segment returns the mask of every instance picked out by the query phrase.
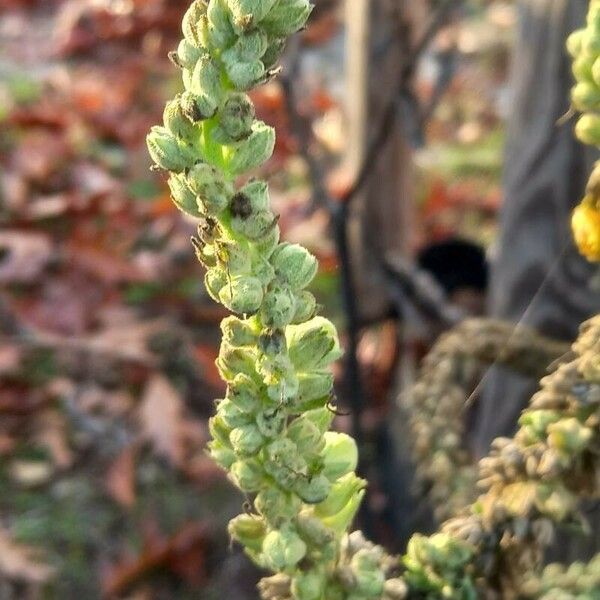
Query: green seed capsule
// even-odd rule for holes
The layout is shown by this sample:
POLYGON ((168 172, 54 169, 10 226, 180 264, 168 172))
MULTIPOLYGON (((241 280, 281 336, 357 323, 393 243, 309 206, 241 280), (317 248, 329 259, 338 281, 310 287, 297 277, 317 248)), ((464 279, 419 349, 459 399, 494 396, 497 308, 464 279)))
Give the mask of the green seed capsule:
POLYGON ((572 62, 572 72, 575 78, 579 82, 594 82, 593 65, 596 63, 588 57, 584 56, 580 56, 572 62))
POLYGON ((232 429, 253 423, 253 419, 252 415, 243 411, 234 403, 230 399, 226 399, 219 402, 217 406, 217 414, 221 417, 228 428, 232 429))
POLYGON ((597 57, 600 53, 600 36, 595 30, 588 29, 583 33, 581 40, 581 51, 587 55, 597 57))
POLYGON ((244 173, 260 166, 270 158, 273 152, 275 143, 275 133, 273 128, 268 126, 262 122, 255 122, 252 127, 252 133, 247 139, 238 143, 233 146, 234 150, 229 163, 229 168, 232 173, 237 174, 244 173))
POLYGON ((256 454, 261 448, 265 441, 258 428, 255 424, 249 424, 232 430, 230 436, 230 442, 233 449, 238 455, 245 456, 251 456, 256 454))
POLYGON ((223 340, 231 346, 249 346, 257 343, 259 330, 256 321, 252 319, 247 319, 243 320, 233 316, 224 319, 221 323, 221 329, 223 336, 223 340))
POLYGON ((237 459, 236 455, 231 448, 226 447, 221 443, 215 440, 208 443, 208 452, 214 461, 225 470, 229 470, 237 459))
POLYGON ((283 431, 285 426, 287 417, 284 411, 281 410, 277 407, 273 408, 268 408, 260 412, 256 416, 256 423, 261 433, 264 437, 273 439, 280 435, 283 431))
POLYGON ((287 37, 301 29, 306 23, 312 10, 309 0, 280 0, 262 22, 261 27, 270 35, 277 37, 287 37))
POLYGON ((238 314, 253 314, 257 312, 263 302, 263 287, 259 280, 250 276, 240 276, 230 279, 232 280, 219 291, 219 301, 227 308, 231 311, 238 314))
POLYGON ((326 500, 331 492, 332 488, 332 485, 329 479, 323 475, 319 474, 306 478, 302 478, 298 480, 294 488, 296 492, 305 503, 310 504, 318 504, 326 500))
POLYGON ((291 590, 294 600, 322 600, 327 580, 324 574, 316 570, 312 570, 307 572, 296 575, 292 581, 291 590))
POLYGON ((578 29, 568 36, 566 44, 568 52, 573 58, 577 58, 581 54, 582 50, 583 41, 585 30, 583 29, 578 29))
POLYGON ((262 305, 260 316, 263 323, 266 327, 273 329, 282 329, 292 321, 296 311, 296 299, 291 289, 286 286, 275 284, 266 292, 262 305))
POLYGON ((182 96, 178 95, 175 99, 167 103, 163 114, 163 118, 165 127, 173 135, 188 142, 193 142, 199 138, 200 131, 196 125, 192 122, 184 111, 182 104, 182 96))
POLYGON ((600 107, 600 90, 596 84, 592 82, 580 82, 572 89, 571 96, 571 100, 574 107, 578 110, 583 111, 594 110, 600 107))
POLYGON ((223 62, 252 62, 260 60, 268 48, 268 37, 261 29, 255 29, 241 34, 233 46, 222 55, 223 62))
POLYGON ((271 261, 275 269, 277 275, 294 290, 300 290, 306 287, 314 278, 318 269, 318 263, 316 258, 300 245, 295 244, 283 243, 273 253, 271 261))
POLYGON ((584 114, 578 121, 575 128, 575 134, 579 140, 586 144, 593 145, 600 145, 600 115, 592 114, 584 114))
POLYGON ((300 453, 305 457, 317 455, 323 450, 324 441, 318 428, 311 420, 302 416, 294 420, 289 427, 287 433, 288 437, 295 443, 300 453))
POLYGON ((190 188, 198 197, 199 204, 207 214, 217 216, 227 208, 230 199, 233 194, 233 189, 232 184, 226 181, 220 171, 213 167, 205 163, 198 163, 191 168, 187 176, 187 181, 190 188))
POLYGON ((233 381, 238 373, 244 373, 251 378, 255 373, 255 367, 257 359, 257 354, 255 350, 249 347, 237 348, 224 343, 220 347, 219 356, 216 361, 217 366, 223 379, 227 381, 233 381))
POLYGON ((351 525, 361 504, 365 494, 365 490, 363 489, 353 496, 343 509, 341 509, 338 513, 331 517, 323 519, 323 523, 328 527, 332 529, 339 535, 340 535, 347 531, 351 525))
POLYGON ((293 320, 293 324, 300 324, 313 318, 317 310, 317 304, 316 299, 312 293, 306 291, 302 291, 296 296, 297 303, 296 312, 293 320))
POLYGON ((223 98, 224 92, 221 82, 221 77, 219 68, 210 57, 204 56, 198 60, 192 73, 189 90, 194 95, 196 111, 202 120, 213 117, 217 112, 223 98))
POLYGON ((227 274, 221 267, 213 267, 208 270, 204 278, 205 287, 212 299, 216 302, 220 302, 220 293, 222 289, 229 284, 227 274))
POLYGON ((172 200, 179 210, 195 218, 200 218, 202 214, 199 209, 195 194, 191 190, 187 184, 185 176, 181 175, 171 174, 169 178, 168 183, 171 193, 172 200))
POLYGON ((225 448, 232 449, 229 437, 231 432, 231 428, 228 428, 221 416, 217 415, 209 419, 209 430, 214 440, 220 444, 220 447, 225 448))
POLYGON ((179 67, 193 71, 194 68, 197 62, 204 54, 202 50, 188 42, 186 39, 183 39, 178 46, 176 53, 174 55, 170 55, 172 59, 179 67))
POLYGON ((186 144, 179 141, 168 131, 164 127, 154 126, 147 138, 147 145, 150 155, 156 164, 161 168, 175 173, 179 173, 192 166, 196 160, 196 156, 194 150, 186 144))
POLYGON ((301 371, 323 370, 342 355, 335 326, 328 320, 323 317, 318 316, 302 324, 289 326, 286 331, 286 335, 290 358, 296 368, 301 371))
POLYGON ((259 492, 255 500, 255 506, 257 511, 270 523, 276 523, 294 518, 300 510, 301 506, 301 500, 294 494, 272 486, 259 492))
POLYGON ((227 392, 226 398, 230 400, 244 412, 253 413, 257 411, 261 403, 261 390, 257 383, 249 375, 239 372, 229 384, 227 392))
POLYGON ((278 0, 224 0, 233 17, 233 22, 235 27, 238 32, 246 31, 250 29, 262 20, 269 12, 278 0))
POLYGON ((287 40, 286 38, 282 37, 280 38, 276 38, 269 40, 269 45, 261 60, 267 70, 274 67, 281 57, 285 49, 287 40))
POLYGON ((182 26, 182 30, 186 41, 197 48, 202 48, 204 45, 204 41, 200 32, 200 23, 202 18, 205 17, 207 10, 207 3, 203 0, 195 0, 188 9, 183 17, 182 26))
POLYGON ((330 481, 334 482, 356 469, 358 462, 358 451, 355 440, 345 433, 329 432, 324 433, 325 441, 325 447, 322 454, 323 462, 323 473, 330 481))
POLYGON ((264 288, 268 288, 275 277, 274 269, 266 259, 259 255, 254 257, 253 256, 252 268, 252 272, 255 277, 259 279, 264 288))
POLYGON ((245 139, 252 133, 252 127, 255 117, 255 109, 254 105, 248 96, 242 93, 232 93, 227 98, 219 114, 219 125, 228 137, 229 143, 245 139))
POLYGON ((248 183, 236 194, 231 198, 230 208, 233 218, 245 219, 254 213, 268 211, 270 204, 268 186, 265 181, 257 180, 253 180, 248 183))
POLYGON ((313 408, 321 407, 330 400, 333 387, 333 375, 328 372, 312 372, 310 373, 302 373, 298 374, 299 386, 297 400, 297 407, 299 412, 313 408), (313 406, 316 402, 317 406, 313 406))
POLYGON ((209 34, 212 45, 216 48, 227 48, 235 41, 236 37, 235 33, 231 24, 230 18, 231 14, 228 8, 225 0, 214 0, 209 3, 207 15, 209 24, 209 34))
POLYGON ((266 238, 270 233, 273 228, 277 226, 278 220, 270 211, 259 212, 254 213, 245 219, 236 218, 232 219, 232 229, 237 233, 247 238, 252 241, 257 241, 266 238))
POLYGON ((356 583, 356 591, 360 594, 366 597, 380 597, 383 592, 385 581, 384 574, 380 568, 376 557, 372 555, 369 550, 363 549, 357 552, 353 557, 351 561, 351 567, 356 583))
POLYGON ((251 89, 264 79, 266 75, 266 70, 264 64, 259 60, 247 62, 240 62, 234 58, 230 57, 230 59, 224 63, 226 72, 229 79, 237 91, 246 91, 251 89))
POLYGON ((319 547, 331 543, 335 538, 332 531, 325 527, 320 519, 316 518, 313 514, 311 510, 304 510, 297 516, 295 524, 299 535, 306 541, 309 546, 319 547))
POLYGON ((547 429, 548 433, 548 441, 549 445, 559 451, 569 455, 576 456, 586 449, 593 437, 592 430, 583 425, 575 418, 563 419, 555 423, 550 424, 547 429))
POLYGON ((253 516, 244 514, 236 517, 229 522, 228 531, 232 539, 253 550, 260 551, 262 547, 266 534, 266 525, 263 519, 253 516))
POLYGON ((255 459, 238 460, 231 466, 229 474, 234 484, 241 490, 246 493, 253 493, 259 491, 265 484, 265 473, 260 463, 255 459))
POLYGON ((307 548, 305 543, 293 529, 285 525, 282 529, 273 531, 267 534, 262 545, 262 552, 269 567, 275 571, 281 571, 295 567, 306 555, 307 548))

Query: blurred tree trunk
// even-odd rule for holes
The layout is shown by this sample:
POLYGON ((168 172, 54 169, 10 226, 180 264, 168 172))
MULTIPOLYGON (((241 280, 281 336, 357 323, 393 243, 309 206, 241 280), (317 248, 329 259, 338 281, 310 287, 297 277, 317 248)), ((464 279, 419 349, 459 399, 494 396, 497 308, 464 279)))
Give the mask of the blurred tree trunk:
MULTIPOLYGON (((365 184, 353 203, 349 224, 355 285, 360 316, 364 319, 377 318, 389 312, 390 304, 381 263, 386 253, 399 253, 406 256, 410 248, 412 225, 413 199, 413 173, 411 151, 404 137, 401 119, 396 117, 394 124, 376 158, 369 166, 370 172, 365 184)), ((356 176, 365 160, 367 148, 386 108, 398 93, 399 79, 406 53, 410 47, 404 34, 412 38, 415 27, 411 27, 414 11, 407 10, 411 4, 425 4, 392 0, 346 0, 346 18, 348 37, 347 81, 349 138, 347 159, 348 169, 352 176, 356 176), (400 31, 399 5, 403 10, 402 18, 406 31, 400 31)))
MULTIPOLYGON (((572 83, 569 58, 563 48, 567 35, 583 23, 588 4, 583 0, 527 0, 519 3, 519 28, 513 73, 513 98, 509 120, 504 183, 505 195, 497 260, 493 266, 490 308, 492 316, 534 327, 544 334, 567 340, 574 339, 580 322, 600 310, 600 293, 590 287, 590 278, 594 271, 577 253, 572 243, 569 225, 571 211, 582 195, 593 158, 590 152, 575 141, 572 130, 573 120, 561 125, 556 123, 569 109, 569 90, 572 83)), ((486 390, 480 404, 475 435, 475 450, 479 456, 487 453, 491 441, 497 436, 510 435, 514 432, 519 414, 536 388, 536 383, 493 368, 487 379, 486 390)), ((572 545, 561 539, 561 558, 573 559, 576 555, 588 553, 597 540, 578 539, 572 545)))

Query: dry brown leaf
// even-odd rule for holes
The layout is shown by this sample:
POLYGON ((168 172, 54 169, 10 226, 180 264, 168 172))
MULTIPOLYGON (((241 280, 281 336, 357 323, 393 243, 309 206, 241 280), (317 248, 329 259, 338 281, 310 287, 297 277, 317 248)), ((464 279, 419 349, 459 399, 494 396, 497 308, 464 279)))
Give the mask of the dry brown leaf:
POLYGON ((136 499, 135 484, 135 447, 131 445, 123 449, 109 468, 107 473, 105 482, 108 492, 115 501, 127 508, 131 508, 135 503, 136 499))
POLYGON ((53 574, 53 569, 42 562, 39 558, 39 554, 35 549, 15 543, 11 538, 8 532, 0 528, 0 573, 5 577, 10 579, 34 583, 43 583, 49 580, 53 574))
POLYGON ((63 416, 55 410, 48 410, 44 411, 36 416, 36 431, 34 439, 41 446, 46 447, 52 457, 54 464, 60 469, 65 469, 71 466, 73 459, 73 455, 67 441, 68 434, 64 416, 63 416))
POLYGON ((158 453, 164 455, 175 465, 182 465, 184 457, 184 435, 185 431, 184 404, 178 392, 164 376, 156 374, 149 381, 144 392, 140 409, 140 417, 142 428, 142 435, 152 443, 158 453))
POLYGON ((2 231, 0 235, 0 283, 32 283, 38 278, 52 257, 52 244, 46 235, 35 233, 28 233, 21 231, 2 231))

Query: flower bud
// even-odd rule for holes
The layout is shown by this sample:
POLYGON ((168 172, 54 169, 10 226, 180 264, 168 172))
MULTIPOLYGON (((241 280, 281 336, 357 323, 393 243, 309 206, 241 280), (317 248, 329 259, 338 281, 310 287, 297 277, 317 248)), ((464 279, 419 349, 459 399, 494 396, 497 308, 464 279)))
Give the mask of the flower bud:
POLYGON ((171 174, 169 178, 168 183, 171 193, 172 200, 179 210, 195 218, 200 218, 202 214, 199 209, 195 194, 191 190, 188 185, 184 175, 171 174))
POLYGON ((262 549, 266 562, 273 571, 282 571, 293 568, 306 556, 307 546, 291 527, 287 526, 279 530, 272 531, 268 533, 263 542, 262 549))
POLYGON ((219 171, 213 167, 205 163, 196 163, 190 170, 187 177, 187 181, 190 188, 198 197, 198 201, 208 214, 214 215, 218 215, 229 205, 229 200, 233 193, 233 188, 231 183, 227 182, 219 171))
POLYGON ((270 287, 266 293, 262 304, 260 316, 264 326, 273 329, 282 329, 291 322, 296 310, 296 300, 294 294, 288 287, 275 284, 270 287))
POLYGON ((310 373, 302 373, 298 374, 299 387, 298 391, 297 404, 299 412, 313 408, 322 406, 329 401, 333 387, 333 375, 328 372, 312 372, 310 373))
POLYGON ((261 23, 261 27, 270 35, 278 37, 287 37, 303 28, 311 12, 312 8, 309 0, 280 0, 261 23))
POLYGON ((147 146, 151 157, 160 168, 177 173, 181 172, 193 165, 196 159, 193 149, 186 144, 179 141, 170 133, 164 127, 154 126, 147 138, 147 146))
POLYGON ((275 133, 273 128, 268 126, 262 122, 255 122, 252 127, 252 134, 246 139, 233 145, 234 149, 228 166, 230 171, 234 174, 241 174, 253 169, 261 165, 269 159, 273 153, 275 141, 275 133))
POLYGON ((228 96, 219 114, 219 124, 225 135, 228 143, 245 139, 252 133, 252 127, 255 117, 255 109, 254 105, 248 96, 242 93, 233 93, 228 96))
POLYGON ((358 477, 353 473, 349 473, 334 483, 327 499, 315 506, 315 515, 322 519, 326 519, 334 516, 341 512, 355 496, 356 496, 365 488, 366 482, 358 477))
POLYGON ((335 482, 340 478, 356 469, 358 462, 358 452, 356 444, 353 438, 344 433, 330 432, 324 433, 325 441, 325 447, 322 454, 324 466, 323 473, 329 480, 335 482))
POLYGON ((584 114, 577 122, 575 129, 575 133, 578 139, 585 144, 594 145, 600 145, 600 115, 594 114, 584 114))
POLYGON ((180 94, 175 98, 167 103, 163 115, 164 127, 169 130, 171 134, 190 143, 194 142, 198 137, 200 132, 196 126, 187 116, 183 111, 180 94))
POLYGON ((326 584, 326 577, 322 572, 313 570, 295 575, 292 581, 291 591, 294 600, 322 600, 326 584))
POLYGON ((271 377, 265 377, 265 383, 267 386, 267 394, 270 400, 279 404, 287 404, 294 400, 297 395, 298 389, 298 379, 292 367, 280 374, 275 374, 271 377))
POLYGON ((323 317, 318 316, 305 323, 297 325, 291 325, 287 328, 286 333, 290 358, 296 368, 300 371, 322 370, 340 357, 342 353, 340 347, 335 326, 328 320, 323 317))
POLYGON ((228 448, 232 448, 229 437, 231 432, 231 428, 227 427, 222 416, 216 415, 209 419, 209 430, 213 439, 221 445, 221 447, 228 448))
POLYGON ((597 31, 588 28, 583 34, 581 40, 581 51, 586 54, 593 56, 597 56, 600 55, 600 37, 597 31))
POLYGON ((194 96, 196 117, 191 120, 207 119, 212 117, 216 114, 224 93, 221 81, 221 77, 219 69, 213 61, 208 56, 204 56, 197 61, 191 77, 189 90, 194 96))
POLYGON ((314 317, 317 309, 317 305, 316 300, 313 294, 307 291, 302 291, 297 296, 297 306, 293 321, 294 324, 299 324, 309 320, 314 317))
POLYGON ((286 415, 283 411, 276 407, 266 409, 258 413, 256 417, 256 423, 262 435, 267 438, 274 438, 282 433, 286 422, 286 415))
POLYGON ((234 403, 230 399, 226 399, 219 402, 217 408, 217 414, 222 417, 223 421, 227 427, 231 429, 249 424, 253 421, 252 417, 250 414, 243 411, 234 403))
POLYGON ((546 431, 549 425, 558 421, 561 419, 561 414, 559 411, 551 410, 528 410, 521 415, 518 422, 521 427, 530 427, 535 436, 539 438, 546 435, 546 431))
POLYGON ((238 459, 232 449, 225 446, 219 441, 214 440, 208 443, 208 450, 210 455, 215 462, 225 470, 229 470, 234 462, 238 459))
POLYGON ((224 319, 221 323, 221 329, 223 336, 223 340, 230 345, 238 347, 255 345, 257 341, 259 330, 256 323, 253 319, 247 319, 243 320, 233 316, 224 319))
MULTIPOLYGON (((591 69, 591 78, 596 85, 596 86, 600 86, 600 56, 593 62, 591 69)), ((575 63, 580 61, 574 61, 573 69, 574 75, 577 70, 575 63)), ((581 68, 583 68, 583 65, 577 65, 581 68)))
POLYGON ((238 455, 247 456, 255 455, 260 449, 265 441, 258 428, 255 424, 251 424, 233 429, 230 434, 230 442, 233 449, 238 455))
POLYGON ((216 302, 220 302, 220 297, 219 295, 221 291, 228 283, 227 273, 221 267, 215 267, 208 270, 205 276, 204 283, 205 281, 205 287, 211 298, 216 302))
POLYGON ((227 6, 230 10, 233 17, 233 22, 237 32, 245 31, 250 29, 262 20, 272 8, 276 4, 277 0, 225 0, 227 6))
POLYGON ((300 478, 295 485, 294 489, 303 501, 308 504, 318 504, 326 500, 332 489, 332 485, 328 478, 321 474, 317 474, 308 478, 300 478))
POLYGON ((228 531, 231 538, 245 546, 256 551, 260 551, 264 542, 266 534, 266 525, 263 519, 258 517, 245 514, 242 514, 231 520, 228 525, 228 531))
POLYGON ((266 74, 266 70, 263 63, 259 60, 248 62, 240 62, 234 59, 231 59, 224 63, 226 72, 233 86, 239 91, 247 91, 254 87, 260 82, 265 79, 266 74))
POLYGON ((207 13, 209 25, 210 39, 215 48, 227 48, 235 41, 236 36, 230 21, 230 13, 225 0, 214 0, 209 3, 207 13))
POLYGON ((244 412, 253 413, 257 410, 260 405, 261 391, 258 385, 251 377, 244 373, 238 373, 229 384, 227 392, 226 399, 230 400, 244 412))
POLYGON ((229 475, 234 484, 242 491, 246 493, 253 493, 259 491, 265 484, 265 474, 260 463, 254 459, 249 459, 245 460, 239 460, 233 463, 230 469, 229 475))
POLYGON ((301 506, 301 500, 293 493, 284 491, 275 487, 270 487, 259 492, 255 500, 255 506, 257 511, 270 523, 277 523, 283 520, 288 520, 294 518, 300 510, 301 506))
POLYGON ((207 3, 203 0, 195 0, 188 9, 183 17, 182 26, 182 30, 186 41, 197 48, 202 48, 204 44, 201 36, 199 33, 199 24, 202 18, 205 17, 207 10, 207 3))
POLYGON ((230 282, 221 289, 219 293, 219 301, 227 308, 231 311, 238 314, 253 314, 260 308, 263 301, 263 287, 259 280, 253 277, 247 276, 232 277, 230 282))
POLYGON ((300 290, 306 287, 314 278, 318 269, 318 263, 316 258, 300 245, 283 243, 275 251, 272 256, 272 263, 278 276, 295 290, 300 290))
POLYGON ((574 86, 571 92, 571 100, 574 108, 580 111, 596 110, 600 105, 600 90, 596 84, 592 82, 581 82, 574 86))
POLYGON ((304 510, 297 515, 295 523, 299 535, 306 541, 309 546, 319 547, 331 543, 335 538, 333 532, 323 525, 322 521, 313 515, 311 510, 304 510))
POLYGON ((177 51, 169 55, 172 61, 181 68, 193 71, 194 68, 197 62, 203 55, 203 51, 191 44, 185 39, 183 39, 178 46, 177 51))
POLYGON ((581 254, 589 260, 593 262, 600 262, 600 211, 593 204, 584 202, 574 210, 572 218, 572 228, 576 244, 581 254))

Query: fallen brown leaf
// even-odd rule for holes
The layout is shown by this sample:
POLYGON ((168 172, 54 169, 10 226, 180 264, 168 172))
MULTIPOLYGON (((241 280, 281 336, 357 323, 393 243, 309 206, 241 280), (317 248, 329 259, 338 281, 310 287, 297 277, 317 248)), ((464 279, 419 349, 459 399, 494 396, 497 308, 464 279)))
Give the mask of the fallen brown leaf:
POLYGON ((135 503, 136 498, 135 485, 135 448, 133 444, 123 449, 109 468, 106 477, 105 484, 108 491, 112 498, 117 502, 127 508, 131 508, 135 503))
POLYGON ((43 583, 49 580, 53 574, 53 569, 41 561, 38 553, 35 549, 15 543, 11 538, 8 532, 0 528, 0 573, 9 579, 33 583, 43 583))

